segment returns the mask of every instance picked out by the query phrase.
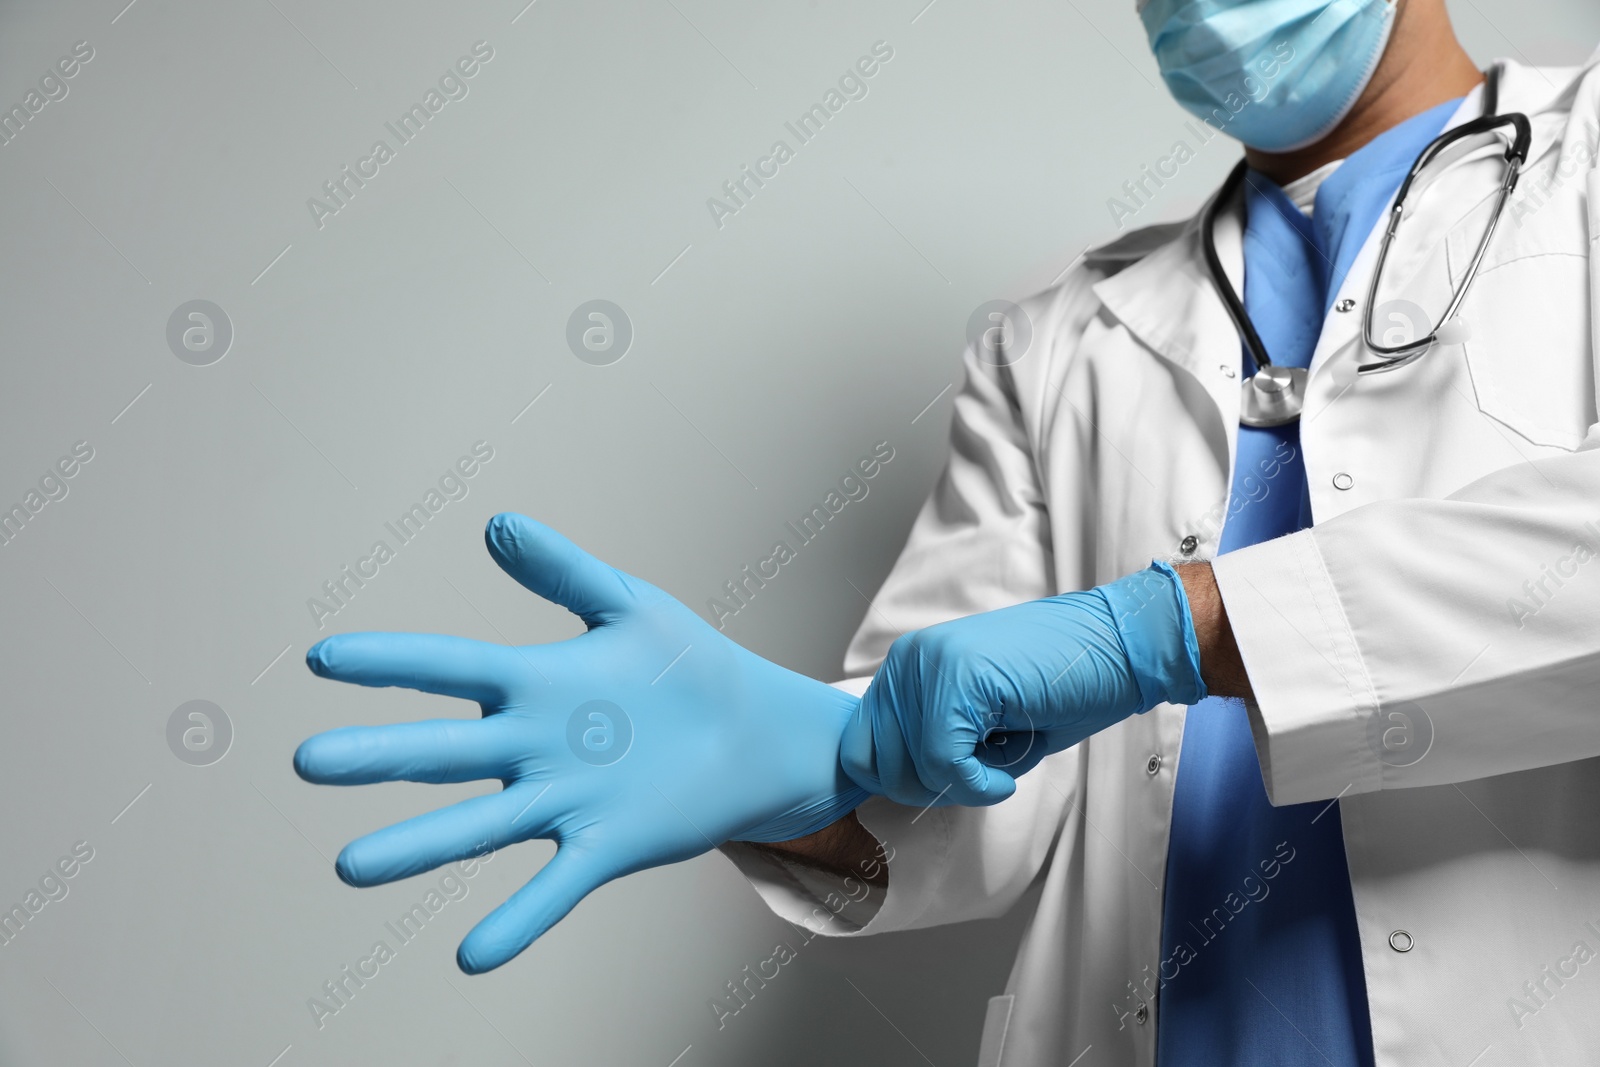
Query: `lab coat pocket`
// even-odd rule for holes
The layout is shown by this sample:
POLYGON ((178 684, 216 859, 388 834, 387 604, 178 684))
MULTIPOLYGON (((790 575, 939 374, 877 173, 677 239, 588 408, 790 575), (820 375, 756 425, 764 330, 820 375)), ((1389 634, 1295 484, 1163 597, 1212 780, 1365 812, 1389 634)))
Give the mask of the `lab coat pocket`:
MULTIPOLYGON (((1591 283, 1588 257, 1574 247, 1529 252, 1524 245, 1520 255, 1498 261, 1487 258, 1459 314, 1468 334, 1462 344, 1478 409, 1535 445, 1575 449, 1595 421, 1594 352, 1591 341, 1591 283)), ((1452 246, 1452 267, 1461 262, 1452 246)), ((1451 352, 1446 345, 1433 358, 1451 352)))
POLYGON ((978 1067, 1002 1067, 1005 1043, 1014 1004, 1014 995, 1007 994, 991 998, 988 1002, 979 1054, 978 1067))

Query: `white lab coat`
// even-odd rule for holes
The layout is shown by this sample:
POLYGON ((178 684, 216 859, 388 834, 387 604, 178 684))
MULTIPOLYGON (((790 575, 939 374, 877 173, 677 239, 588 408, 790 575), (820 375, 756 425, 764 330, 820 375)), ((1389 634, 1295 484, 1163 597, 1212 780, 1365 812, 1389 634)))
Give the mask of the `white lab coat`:
MULTIPOLYGON (((1316 527, 1216 559, 1214 569, 1257 698, 1249 713, 1272 802, 1336 801, 1342 817, 1379 1067, 1600 1064, 1600 448, 1591 308, 1600 289, 1594 243, 1600 236, 1600 69, 1537 69, 1506 63, 1499 109, 1530 114, 1534 135, 1528 166, 1462 314, 1472 336, 1396 372, 1356 379, 1361 313, 1378 240, 1375 232, 1343 287, 1355 310, 1330 312, 1313 360, 1301 433, 1316 527)), ((1006 368, 967 358, 965 386, 955 402, 949 463, 846 657, 858 692, 897 634, 967 614, 1106 582, 1160 559, 1214 554, 1228 498, 1239 404, 1240 341, 1203 268, 1195 221, 1140 231, 1092 254, 1058 286, 1025 302, 1035 332, 1030 350, 1006 368)), ((876 797, 860 809, 861 822, 893 852, 886 896, 845 906, 849 888, 738 845, 726 850, 779 915, 835 935, 905 930, 1003 914, 1037 886, 1037 901, 1004 995, 989 1002, 982 1065, 1149 1065, 1154 1063, 1158 977, 1182 963, 1161 960, 1162 884, 1185 708, 1163 705, 1045 760, 1006 802, 987 808, 906 809, 876 797)), ((1419 307, 1442 310, 1485 221, 1500 166, 1482 152, 1453 163, 1407 226, 1389 277, 1419 307)), ((1219 254, 1240 288, 1241 231, 1237 206, 1217 227, 1219 254)), ((1454 121, 1478 114, 1476 92, 1454 121)))

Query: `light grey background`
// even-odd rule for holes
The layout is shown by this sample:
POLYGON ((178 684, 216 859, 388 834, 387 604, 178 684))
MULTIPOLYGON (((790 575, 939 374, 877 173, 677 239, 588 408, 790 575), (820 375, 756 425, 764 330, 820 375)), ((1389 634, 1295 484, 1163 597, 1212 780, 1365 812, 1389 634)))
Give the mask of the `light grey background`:
MULTIPOLYGON (((505 580, 482 550, 481 524, 499 509, 525 511, 699 608, 877 440, 891 441, 897 457, 835 524, 727 627, 747 647, 817 677, 835 677, 845 644, 938 471, 965 322, 978 303, 1045 287, 1090 243, 1116 234, 1105 201, 1180 136, 1184 116, 1162 94, 1130 0, 738 3, 729 0, 361 2, 116 0, 4 6, 0 24, 0 106, 10 107, 80 39, 95 56, 1 153, 0 505, 8 507, 80 439, 93 458, 0 554, 5 709, 0 778, 0 905, 11 906, 78 840, 95 856, 0 954, 0 1064, 621 1064, 971 1064, 987 998, 1003 990, 1018 919, 843 945, 814 943, 720 1032, 707 1002, 788 934, 720 855, 610 885, 510 967, 469 980, 452 963, 457 940, 550 854, 543 842, 506 851, 319 1031, 305 1002, 437 883, 437 875, 358 893, 335 880, 329 860, 351 837, 487 788, 396 785, 339 791, 302 784, 289 764, 296 743, 322 728, 446 714, 447 700, 319 682, 301 664, 308 645, 335 629, 418 629, 521 642, 559 638, 578 627, 505 580), (478 439, 492 443, 495 459, 320 632, 305 604, 478 439), (495 50, 469 88, 319 230, 305 204, 480 39, 495 50), (758 156, 880 39, 895 55, 819 136, 719 230, 704 202, 758 156), (595 297, 626 308, 636 333, 628 356, 607 368, 581 363, 564 345, 568 314, 595 297), (197 297, 224 308, 236 335, 220 363, 191 367, 167 349, 168 315, 197 297), (167 748, 168 716, 196 698, 224 708, 235 735, 222 761, 193 767, 167 748)), ((1451 5, 1472 54, 1576 63, 1600 40, 1600 11, 1591 0, 1459 0, 1451 5)), ((1139 224, 1192 211, 1237 156, 1220 138, 1138 215, 1139 224)))

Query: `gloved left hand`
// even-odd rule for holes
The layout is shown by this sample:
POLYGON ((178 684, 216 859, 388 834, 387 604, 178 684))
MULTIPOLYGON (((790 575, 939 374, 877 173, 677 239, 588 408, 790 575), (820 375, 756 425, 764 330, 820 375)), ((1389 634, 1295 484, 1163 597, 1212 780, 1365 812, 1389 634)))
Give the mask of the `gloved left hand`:
POLYGON ((775 841, 804 836, 849 813, 867 796, 844 775, 838 759, 839 737, 858 700, 839 690, 784 669, 737 646, 664 591, 600 562, 550 529, 521 516, 504 513, 490 521, 485 538, 494 560, 526 588, 575 612, 590 629, 579 637, 548 645, 510 647, 439 635, 362 633, 329 637, 307 652, 308 666, 320 676, 370 686, 398 686, 477 701, 484 717, 336 729, 305 741, 294 755, 297 773, 314 783, 350 785, 399 780, 440 783, 499 778, 504 788, 389 827, 348 844, 336 862, 340 878, 355 887, 383 884, 530 838, 555 839, 559 850, 531 881, 469 932, 456 954, 461 970, 479 974, 509 961, 568 913, 589 891, 628 873, 693 857, 729 840, 775 841))
POLYGON ((1015 792, 1015 780, 1049 754, 1060 751, 1105 728, 1163 702, 1192 704, 1207 695, 1200 674, 1198 643, 1181 579, 1169 565, 1161 563, 1107 585, 1016 605, 935 625, 898 638, 874 677, 841 742, 841 763, 858 784, 904 805, 985 805, 999 802, 1015 792))

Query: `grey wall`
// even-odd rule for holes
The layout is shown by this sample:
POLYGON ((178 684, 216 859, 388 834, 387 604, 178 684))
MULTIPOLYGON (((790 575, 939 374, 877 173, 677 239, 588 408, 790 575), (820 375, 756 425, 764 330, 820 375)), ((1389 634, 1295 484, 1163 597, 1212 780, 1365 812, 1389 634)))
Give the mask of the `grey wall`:
MULTIPOLYGON (((881 580, 939 466, 964 324, 976 304, 1048 285, 1088 242, 1115 234, 1105 200, 1181 133, 1182 114, 1162 95, 1129 0, 739 3, 730 0, 358 2, 115 0, 5 5, 0 24, 0 105, 11 107, 80 40, 94 56, 0 153, 0 505, 23 497, 79 441, 94 454, 0 553, 5 708, 0 756, 0 905, 19 902, 76 845, 93 856, 0 952, 0 1064, 649 1064, 972 1063, 986 998, 1001 990, 1019 927, 1015 919, 868 943, 813 945, 720 1032, 707 1001, 787 933, 718 855, 608 886, 511 967, 468 980, 452 964, 457 940, 550 854, 542 842, 506 851, 320 1030, 306 1003, 438 880, 435 875, 358 893, 335 880, 329 861, 349 838, 485 787, 312 788, 291 773, 292 748, 313 731, 445 713, 448 701, 319 682, 301 664, 307 646, 335 629, 434 629, 492 640, 543 641, 575 633, 574 622, 512 586, 485 556, 479 531, 491 513, 515 508, 550 522, 598 554, 700 606, 876 440, 890 440, 897 456, 859 502, 727 628, 743 644, 799 670, 831 678, 869 594, 881 580), (305 603, 479 439, 495 458, 321 631, 305 603), (776 139, 878 40, 894 49, 869 86, 720 229, 705 202, 776 139), (308 202, 480 40, 494 58, 336 214, 314 222, 308 202), (595 297, 625 308, 636 335, 624 359, 606 367, 580 362, 564 341, 569 314, 595 297), (210 366, 181 361, 167 342, 168 317, 192 299, 212 300, 232 324, 231 348, 210 366), (222 708, 233 735, 222 760, 194 766, 169 745, 168 720, 192 699, 222 708)), ((1464 0, 1453 6, 1474 55, 1576 62, 1600 39, 1600 11, 1591 0, 1464 0)), ((1235 158, 1221 140, 1187 167, 1138 221, 1191 211, 1235 158)))

